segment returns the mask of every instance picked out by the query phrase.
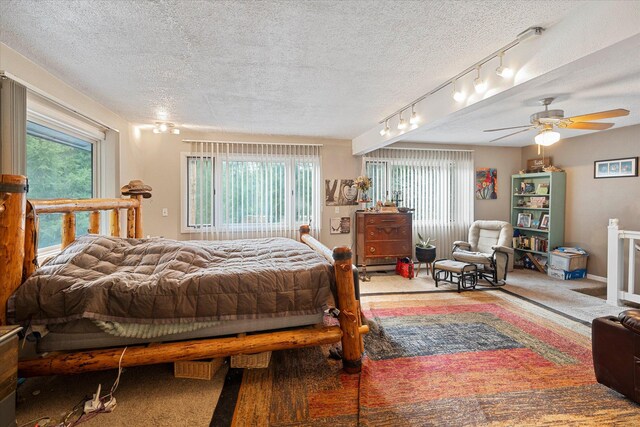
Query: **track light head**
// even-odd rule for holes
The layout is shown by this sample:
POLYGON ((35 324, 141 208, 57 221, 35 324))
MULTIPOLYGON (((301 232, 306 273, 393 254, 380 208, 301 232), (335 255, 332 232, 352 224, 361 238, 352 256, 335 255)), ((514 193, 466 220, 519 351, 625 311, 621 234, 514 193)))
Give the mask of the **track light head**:
POLYGON ((476 93, 482 93, 486 91, 487 87, 487 85, 485 81, 481 78, 480 74, 480 70, 481 66, 478 66, 476 70, 477 70, 477 74, 475 79, 474 79, 473 83, 476 93))
POLYGON ((415 111, 415 104, 413 104, 411 108, 412 110, 410 120, 409 119, 410 124, 415 125, 417 125, 419 121, 420 118, 419 117, 415 111))
POLYGON ((509 78, 513 77, 514 73, 512 69, 508 67, 503 66, 503 60, 504 52, 502 52, 498 54, 498 56, 500 61, 500 65, 496 68, 496 74, 501 77, 505 78, 509 78))
POLYGON ((405 120, 402 116, 402 113, 400 113, 399 118, 398 127, 397 125, 398 130, 402 130, 406 129, 407 125, 406 121, 405 120))
POLYGON ((452 81, 453 89, 453 94, 452 92, 453 99, 457 102, 462 102, 464 101, 466 97, 464 93, 464 92, 461 91, 456 89, 456 84, 457 80, 453 80, 455 81, 452 81))
POLYGON ((390 129, 388 123, 388 119, 386 119, 383 128, 381 129, 380 134, 382 136, 388 135, 390 133, 390 129))

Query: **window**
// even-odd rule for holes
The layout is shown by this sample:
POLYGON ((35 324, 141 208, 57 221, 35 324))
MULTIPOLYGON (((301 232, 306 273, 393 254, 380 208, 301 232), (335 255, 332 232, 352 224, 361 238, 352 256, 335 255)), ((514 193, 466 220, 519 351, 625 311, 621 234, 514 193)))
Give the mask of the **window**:
POLYGON ((413 217, 413 225, 415 233, 419 232, 423 235, 438 239, 437 247, 441 250, 440 256, 444 256, 453 242, 464 238, 473 219, 473 202, 474 177, 472 152, 465 151, 392 149, 382 149, 365 155, 363 159, 363 172, 372 179, 371 197, 374 201, 399 198, 399 205, 414 208, 413 217))
MULTIPOLYGON (((30 121, 27 124, 26 157, 26 172, 29 179, 29 199, 70 198, 91 198, 94 193, 94 145, 90 142, 30 121)), ((39 248, 51 247, 60 244, 61 238, 61 220, 60 215, 49 214, 40 216, 38 243, 39 248)), ((76 236, 87 234, 88 224, 88 212, 77 213, 76 220, 76 236)))
POLYGON ((211 143, 198 153, 183 153, 183 232, 217 233, 216 237, 210 236, 206 238, 222 238, 276 236, 295 237, 301 224, 311 224, 313 230, 319 230, 320 205, 319 146, 273 146, 265 147, 260 144, 211 143))

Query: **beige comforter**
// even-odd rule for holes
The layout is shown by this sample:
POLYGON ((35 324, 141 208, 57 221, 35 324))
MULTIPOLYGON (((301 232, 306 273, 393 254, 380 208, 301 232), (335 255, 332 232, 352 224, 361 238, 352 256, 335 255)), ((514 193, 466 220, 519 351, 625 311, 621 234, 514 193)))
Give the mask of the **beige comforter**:
POLYGON ((164 239, 125 239, 91 235, 81 237, 56 257, 38 270, 16 291, 11 302, 14 320, 20 322, 31 320, 33 324, 59 323, 82 318, 108 321, 158 324, 182 322, 227 320, 313 314, 322 310, 330 300, 333 281, 332 266, 321 256, 302 243, 282 238, 203 242, 181 242, 164 239))

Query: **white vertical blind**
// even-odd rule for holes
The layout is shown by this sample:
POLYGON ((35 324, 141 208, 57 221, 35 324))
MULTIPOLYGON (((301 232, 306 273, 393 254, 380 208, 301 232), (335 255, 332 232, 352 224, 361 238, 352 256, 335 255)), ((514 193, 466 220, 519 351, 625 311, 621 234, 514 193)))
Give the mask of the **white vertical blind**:
POLYGON ((203 240, 250 238, 282 236, 294 239, 298 237, 300 224, 309 224, 313 235, 318 237, 321 225, 320 167, 321 161, 321 146, 317 145, 191 141, 192 154, 186 156, 187 166, 187 226, 203 240))
POLYGON ((395 194, 399 191, 400 205, 416 209, 413 214, 414 242, 418 232, 425 238, 430 237, 437 239, 436 245, 438 257, 446 257, 451 250, 453 242, 457 240, 467 240, 468 229, 473 221, 474 189, 473 153, 469 151, 406 149, 380 149, 363 156, 363 173, 372 178, 371 196, 373 201, 395 199, 395 194))

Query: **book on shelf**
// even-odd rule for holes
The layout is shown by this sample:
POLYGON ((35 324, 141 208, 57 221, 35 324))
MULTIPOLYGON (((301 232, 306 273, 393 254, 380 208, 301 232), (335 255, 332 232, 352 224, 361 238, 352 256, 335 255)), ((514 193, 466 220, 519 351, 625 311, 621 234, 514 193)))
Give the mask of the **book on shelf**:
POLYGON ((548 239, 536 236, 525 236, 522 235, 514 237, 512 242, 515 249, 519 249, 530 250, 538 252, 548 252, 548 239))

